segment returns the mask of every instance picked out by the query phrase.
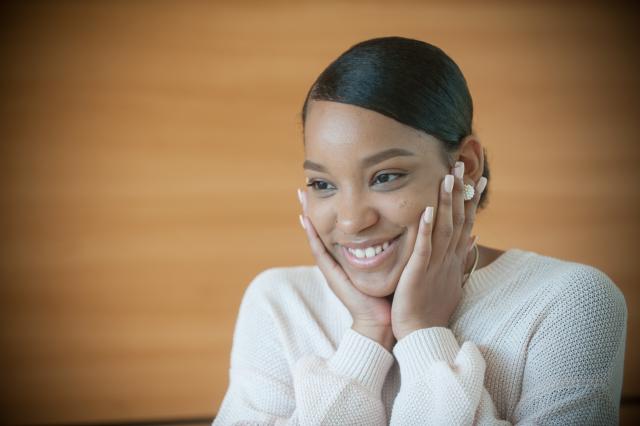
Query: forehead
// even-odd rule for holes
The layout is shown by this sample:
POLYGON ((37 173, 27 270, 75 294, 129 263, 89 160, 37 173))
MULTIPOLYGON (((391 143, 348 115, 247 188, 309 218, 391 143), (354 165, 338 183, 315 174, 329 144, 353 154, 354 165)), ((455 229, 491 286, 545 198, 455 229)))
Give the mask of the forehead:
POLYGON ((441 155, 439 143, 434 137, 377 112, 354 105, 328 101, 311 101, 309 105, 305 126, 305 154, 307 158, 336 158, 336 154, 351 157, 363 157, 390 148, 400 148, 410 150, 420 157, 429 158, 439 162, 441 155))

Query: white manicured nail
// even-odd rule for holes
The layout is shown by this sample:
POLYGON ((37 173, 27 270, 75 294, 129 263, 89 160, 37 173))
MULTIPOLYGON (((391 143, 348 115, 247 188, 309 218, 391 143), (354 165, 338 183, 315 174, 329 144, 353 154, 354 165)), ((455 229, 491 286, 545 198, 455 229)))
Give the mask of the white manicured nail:
POLYGON ((299 201, 302 207, 303 212, 306 212, 306 193, 300 189, 298 187, 297 192, 299 201))
POLYGON ((477 185, 476 189, 481 195, 482 193, 486 187, 487 182, 487 178, 483 176, 482 176, 479 181, 477 185))
POLYGON ((455 176, 458 178, 462 179, 464 175, 464 162, 458 161, 457 161, 455 165, 454 172, 455 176))
POLYGON ((423 219, 427 224, 431 223, 431 222, 433 218, 433 208, 434 207, 431 206, 427 207, 423 215, 423 219))
POLYGON ((454 179, 453 175, 447 174, 444 181, 444 188, 447 193, 451 193, 454 185, 454 179))

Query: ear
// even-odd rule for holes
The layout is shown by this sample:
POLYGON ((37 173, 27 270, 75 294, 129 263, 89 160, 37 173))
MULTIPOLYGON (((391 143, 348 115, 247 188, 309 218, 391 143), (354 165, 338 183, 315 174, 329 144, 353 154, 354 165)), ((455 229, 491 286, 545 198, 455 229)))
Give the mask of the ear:
POLYGON ((457 152, 457 161, 461 161, 465 163, 464 176, 473 180, 473 182, 477 183, 482 175, 484 170, 484 151, 482 146, 477 137, 474 134, 467 136, 462 140, 460 147, 457 152))

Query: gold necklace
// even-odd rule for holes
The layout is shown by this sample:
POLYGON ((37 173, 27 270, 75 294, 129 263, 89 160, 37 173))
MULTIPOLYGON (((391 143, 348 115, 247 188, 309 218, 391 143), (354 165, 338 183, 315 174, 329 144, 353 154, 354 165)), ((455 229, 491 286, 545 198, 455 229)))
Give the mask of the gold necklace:
POLYGON ((462 285, 464 286, 464 285, 476 268, 479 258, 479 254, 477 246, 477 244, 474 244, 475 258, 474 264, 473 265, 469 273, 464 275, 468 275, 467 276, 464 280, 462 285))

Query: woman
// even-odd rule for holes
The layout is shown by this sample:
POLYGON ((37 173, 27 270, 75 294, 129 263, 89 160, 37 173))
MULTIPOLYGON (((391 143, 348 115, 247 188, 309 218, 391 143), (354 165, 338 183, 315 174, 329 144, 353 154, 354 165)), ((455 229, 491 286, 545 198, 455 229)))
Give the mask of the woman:
POLYGON ((235 330, 228 389, 214 424, 327 424, 331 425, 520 424, 617 424, 622 378, 627 312, 624 296, 606 274, 595 268, 515 248, 504 251, 479 245, 471 235, 477 209, 486 205, 489 171, 484 149, 472 131, 472 101, 464 77, 455 63, 439 48, 417 40, 385 36, 357 43, 327 67, 310 89, 302 111, 307 189, 298 193, 304 214, 300 216, 317 266, 273 268, 258 274, 244 294, 235 330))

